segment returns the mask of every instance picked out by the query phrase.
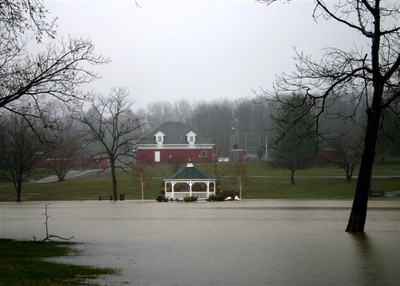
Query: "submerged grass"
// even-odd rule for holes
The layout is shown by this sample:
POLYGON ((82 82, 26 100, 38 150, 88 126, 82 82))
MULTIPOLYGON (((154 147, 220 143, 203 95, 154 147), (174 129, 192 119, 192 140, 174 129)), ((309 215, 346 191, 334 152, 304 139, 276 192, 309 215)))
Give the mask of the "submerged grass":
POLYGON ((73 244, 68 242, 55 242, 37 243, 28 241, 0 240, 0 286, 13 285, 87 285, 86 279, 92 279, 102 275, 109 275, 116 274, 117 270, 109 268, 99 268, 86 266, 56 263, 46 260, 48 258, 76 255, 77 251, 72 248, 73 244))

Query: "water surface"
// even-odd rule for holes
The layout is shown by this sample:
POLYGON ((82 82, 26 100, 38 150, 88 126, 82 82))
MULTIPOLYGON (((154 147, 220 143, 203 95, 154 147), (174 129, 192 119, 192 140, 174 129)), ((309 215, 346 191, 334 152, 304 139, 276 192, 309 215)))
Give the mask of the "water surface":
MULTIPOLYGON (((48 207, 50 232, 65 237, 75 236, 75 241, 84 243, 78 247, 84 251, 82 256, 69 258, 67 262, 120 268, 122 272, 120 276, 102 278, 99 282, 105 285, 400 285, 400 201, 370 201, 365 235, 352 235, 344 231, 350 211, 351 201, 254 200, 237 202, 193 203, 168 203, 125 201, 116 203, 107 201, 51 202, 48 207)), ((18 239, 43 238, 45 234, 44 217, 44 202, 25 202, 21 203, 0 203, 0 237, 18 239)))

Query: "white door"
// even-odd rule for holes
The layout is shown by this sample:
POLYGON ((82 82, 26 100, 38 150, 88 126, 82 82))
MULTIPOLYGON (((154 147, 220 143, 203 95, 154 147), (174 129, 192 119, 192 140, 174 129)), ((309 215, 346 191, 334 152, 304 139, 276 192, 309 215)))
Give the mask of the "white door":
POLYGON ((155 162, 160 162, 160 151, 155 151, 154 156, 155 154, 155 162))

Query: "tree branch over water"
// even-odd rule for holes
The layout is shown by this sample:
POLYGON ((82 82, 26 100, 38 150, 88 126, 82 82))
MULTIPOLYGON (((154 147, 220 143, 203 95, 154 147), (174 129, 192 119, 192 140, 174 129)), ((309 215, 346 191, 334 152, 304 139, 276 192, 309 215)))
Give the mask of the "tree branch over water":
MULTIPOLYGON (((400 3, 396 1, 384 1, 376 0, 372 1, 360 0, 327 1, 315 0, 315 6, 311 16, 316 20, 323 19, 337 22, 357 32, 369 42, 370 53, 363 52, 362 46, 356 47, 349 51, 345 51, 335 48, 327 48, 322 58, 317 61, 308 56, 296 51, 296 70, 292 73, 279 76, 274 87, 274 94, 288 94, 295 93, 303 96, 303 103, 312 102, 313 108, 309 110, 315 112, 316 132, 318 132, 318 123, 328 104, 342 98, 353 96, 350 101, 358 101, 354 108, 364 106, 367 115, 365 124, 364 145, 353 206, 346 232, 363 232, 366 220, 368 197, 371 186, 371 176, 379 130, 384 110, 394 110, 398 115, 399 111, 396 104, 400 95, 399 88, 400 76, 400 27, 398 19, 400 15, 400 3)), ((266 101, 271 100, 270 96, 271 92, 267 92, 258 96, 266 101)), ((270 5, 279 0, 258 0, 258 2, 270 5)), ((285 103, 277 99, 284 105, 285 103)))
POLYGON ((48 214, 48 205, 50 204, 46 204, 45 207, 45 212, 43 215, 45 216, 45 220, 44 225, 45 223, 46 236, 45 238, 41 240, 37 240, 35 236, 33 236, 34 240, 34 242, 41 243, 43 243, 47 241, 52 241, 52 239, 56 238, 60 240, 68 241, 75 238, 72 236, 68 238, 62 237, 58 235, 54 235, 53 233, 49 233, 49 224, 48 222, 51 215, 48 214))

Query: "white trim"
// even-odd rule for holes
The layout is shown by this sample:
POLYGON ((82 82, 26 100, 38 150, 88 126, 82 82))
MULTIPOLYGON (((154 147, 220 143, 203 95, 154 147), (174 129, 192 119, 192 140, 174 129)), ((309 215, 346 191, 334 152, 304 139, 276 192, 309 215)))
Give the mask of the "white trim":
POLYGON ((216 193, 217 188, 216 183, 217 179, 187 179, 189 180, 181 179, 164 179, 164 188, 165 196, 168 198, 173 198, 182 199, 187 196, 196 196, 201 199, 206 199, 211 195, 215 195, 216 193), (180 192, 182 191, 176 192, 175 189, 175 185, 178 183, 184 183, 188 184, 189 188, 189 191, 185 192, 180 192), (196 183, 205 183, 206 185, 206 191, 198 192, 192 190, 192 186, 196 183), (167 184, 170 183, 171 185, 171 189, 168 193, 167 188, 167 184), (213 190, 210 190, 210 184, 213 183, 213 190))
POLYGON ((184 183, 188 182, 201 183, 213 182, 217 180, 215 179, 164 179, 165 182, 174 183, 184 183))
MULTIPOLYGON (((165 192, 165 197, 169 198, 178 199, 183 199, 186 197, 190 196, 190 193, 188 192, 165 192)), ((192 196, 194 196, 198 197, 199 200, 209 198, 210 195, 215 195, 215 192, 210 191, 209 193, 205 192, 192 192, 192 196)))
POLYGON ((145 145, 138 145, 136 148, 136 150, 142 149, 142 150, 161 149, 189 149, 187 150, 194 149, 212 149, 214 145, 206 144, 197 144, 189 146, 190 145, 184 144, 177 144, 173 145, 171 144, 160 146, 159 146, 155 144, 147 144, 145 145))

